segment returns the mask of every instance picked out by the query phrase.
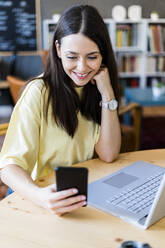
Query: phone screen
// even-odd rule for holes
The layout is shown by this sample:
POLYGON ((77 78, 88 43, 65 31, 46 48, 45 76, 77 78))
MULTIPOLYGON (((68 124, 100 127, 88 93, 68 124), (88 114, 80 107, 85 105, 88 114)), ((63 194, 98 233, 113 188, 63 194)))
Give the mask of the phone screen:
POLYGON ((58 167, 55 169, 56 175, 57 192, 58 191, 59 191, 72 188, 77 188, 78 190, 78 194, 76 195, 85 195, 87 201, 87 195, 88 177, 88 169, 83 167, 58 167))

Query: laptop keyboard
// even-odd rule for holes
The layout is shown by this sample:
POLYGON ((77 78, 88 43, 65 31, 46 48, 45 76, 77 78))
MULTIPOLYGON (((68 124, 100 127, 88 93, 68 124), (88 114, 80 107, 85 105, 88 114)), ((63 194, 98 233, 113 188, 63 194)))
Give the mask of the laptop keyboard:
POLYGON ((160 173, 150 177, 146 180, 146 182, 141 185, 137 186, 137 187, 130 190, 129 188, 126 190, 113 197, 108 200, 107 199, 107 203, 110 203, 121 208, 129 210, 129 211, 137 214, 146 208, 152 205, 152 203, 154 199, 162 178, 164 174, 164 172, 160 173))

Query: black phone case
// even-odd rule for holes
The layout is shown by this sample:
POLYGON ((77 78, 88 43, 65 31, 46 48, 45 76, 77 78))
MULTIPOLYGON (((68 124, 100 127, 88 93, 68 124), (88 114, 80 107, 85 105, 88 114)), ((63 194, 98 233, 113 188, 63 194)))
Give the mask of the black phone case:
POLYGON ((76 195, 85 195, 87 201, 87 195, 88 177, 88 169, 83 167, 60 167, 60 166, 56 168, 55 167, 56 177, 57 191, 59 191, 72 188, 77 188, 78 190, 78 194, 76 195))

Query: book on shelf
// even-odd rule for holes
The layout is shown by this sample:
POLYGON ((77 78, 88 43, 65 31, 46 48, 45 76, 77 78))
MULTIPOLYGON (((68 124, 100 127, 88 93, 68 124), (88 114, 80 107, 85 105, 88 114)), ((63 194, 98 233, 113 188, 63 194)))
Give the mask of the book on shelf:
MULTIPOLYGON (((165 50, 164 46, 163 42, 164 43, 163 39, 165 39, 165 37, 163 35, 163 31, 164 27, 160 25, 157 25, 157 29, 158 41, 159 45, 158 46, 160 52, 163 52, 165 50)), ((165 36, 165 33, 164 34, 165 36)))
POLYGON ((165 51, 165 26, 163 25, 157 24, 153 24, 151 25, 150 23, 148 31, 148 50, 154 53, 160 53, 165 51))
POLYGON ((138 27, 136 23, 134 24, 117 24, 116 29, 116 46, 117 48, 128 47, 132 47, 130 46, 136 47, 137 45, 138 27))
POLYGON ((159 57, 157 70, 161 72, 165 72, 165 57, 159 57))
POLYGON ((165 72, 165 57, 163 56, 158 56, 160 57, 154 56, 149 56, 147 59, 147 73, 161 72, 165 72))
POLYGON ((147 72, 150 73, 157 71, 156 70, 156 61, 155 57, 151 57, 153 56, 147 58, 147 72))
POLYGON ((154 26, 152 25, 150 25, 148 31, 148 35, 149 43, 148 41, 149 47, 149 51, 153 52, 154 54, 155 50, 154 35, 154 26))
POLYGON ((134 47, 138 46, 138 24, 134 23, 136 24, 133 24, 132 33, 132 46, 134 47))
POLYGON ((123 78, 125 79, 120 79, 120 83, 123 93, 126 86, 127 87, 135 88, 139 87, 139 79, 137 78, 128 78, 130 79, 123 78))
POLYGON ((125 56, 121 56, 119 60, 118 58, 119 70, 121 72, 126 72, 130 73, 128 72, 139 73, 140 71, 140 58, 139 56, 127 55, 123 55, 125 56))
POLYGON ((158 31, 158 26, 156 25, 154 26, 152 26, 153 37, 154 43, 154 52, 158 52, 156 53, 160 52, 160 39, 158 31))
POLYGON ((116 47, 121 48, 123 45, 123 34, 121 29, 117 29, 116 32, 116 47))
POLYGON ((130 86, 133 88, 137 88, 139 85, 139 83, 137 79, 135 78, 134 78, 130 80, 130 86))

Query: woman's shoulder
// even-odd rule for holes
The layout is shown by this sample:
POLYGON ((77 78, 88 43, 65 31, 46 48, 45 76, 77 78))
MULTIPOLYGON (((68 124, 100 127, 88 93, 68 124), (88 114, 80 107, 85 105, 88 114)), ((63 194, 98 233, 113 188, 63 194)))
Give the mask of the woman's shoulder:
POLYGON ((21 93, 21 98, 27 97, 25 96, 28 95, 28 97, 34 97, 41 96, 46 89, 46 87, 42 78, 42 76, 40 76, 38 77, 33 79, 26 84, 24 89, 23 90, 22 95, 21 93))
POLYGON ((46 87, 42 78, 42 75, 33 79, 27 83, 22 91, 21 95, 16 105, 16 107, 20 106, 21 104, 21 107, 23 103, 27 105, 37 105, 39 106, 43 99, 46 91, 46 87))
POLYGON ((39 76, 33 79, 27 83, 26 88, 27 89, 33 90, 37 90, 37 88, 40 92, 41 91, 45 88, 46 88, 44 82, 42 78, 42 74, 41 76, 39 76))

